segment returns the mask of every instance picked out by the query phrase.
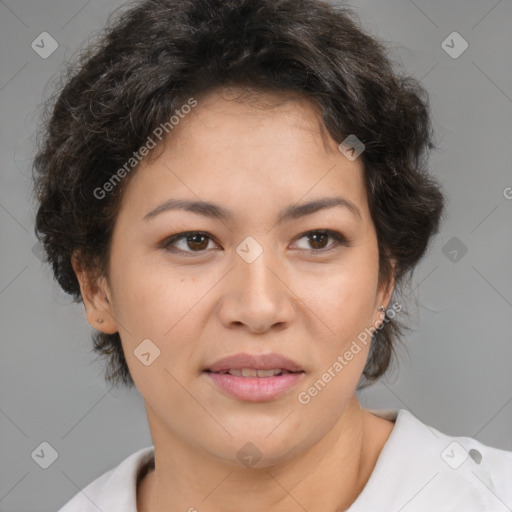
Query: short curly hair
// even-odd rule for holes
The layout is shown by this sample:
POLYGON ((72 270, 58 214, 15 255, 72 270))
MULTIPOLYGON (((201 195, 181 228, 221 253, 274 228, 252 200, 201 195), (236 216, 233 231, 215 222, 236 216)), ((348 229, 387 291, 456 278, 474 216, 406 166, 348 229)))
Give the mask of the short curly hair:
MULTIPOLYGON (((339 144, 352 133, 366 145, 362 157, 369 208, 376 229, 379 254, 379 282, 395 281, 394 296, 411 277, 414 267, 424 255, 432 236, 437 232, 444 209, 444 198, 438 181, 426 171, 427 152, 435 147, 427 93, 416 79, 396 71, 383 43, 364 32, 351 8, 318 0, 145 0, 115 11, 98 37, 62 75, 57 90, 45 104, 33 167, 34 193, 38 206, 34 227, 59 285, 78 302, 82 301, 80 287, 70 259, 76 250, 82 267, 107 277, 111 237, 122 194, 138 166, 103 198, 93 192, 105 184, 170 116, 191 97, 197 98, 219 88, 235 86, 245 90, 305 96, 321 108, 322 120, 331 137, 339 144)), ((371 384, 385 373, 406 325, 391 316, 372 335, 370 351, 362 376, 371 384)), ((94 351, 107 359, 104 378, 111 384, 134 385, 123 351, 119 333, 108 334, 97 331, 92 334, 94 351)))

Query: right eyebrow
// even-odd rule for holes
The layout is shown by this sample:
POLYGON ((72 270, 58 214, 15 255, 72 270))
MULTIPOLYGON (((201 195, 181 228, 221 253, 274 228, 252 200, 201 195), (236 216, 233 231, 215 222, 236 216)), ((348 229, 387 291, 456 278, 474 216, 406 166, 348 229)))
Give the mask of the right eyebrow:
MULTIPOLYGON (((191 212, 204 217, 215 218, 225 221, 232 221, 234 218, 234 214, 222 206, 206 201, 200 201, 170 198, 160 205, 146 214, 143 219, 146 221, 151 219, 164 212, 172 210, 183 210, 191 212)), ((345 208, 362 220, 362 216, 360 211, 356 205, 347 199, 342 197, 324 197, 309 202, 297 205, 291 205, 284 209, 279 215, 277 223, 310 215, 321 210, 336 207, 345 208)))

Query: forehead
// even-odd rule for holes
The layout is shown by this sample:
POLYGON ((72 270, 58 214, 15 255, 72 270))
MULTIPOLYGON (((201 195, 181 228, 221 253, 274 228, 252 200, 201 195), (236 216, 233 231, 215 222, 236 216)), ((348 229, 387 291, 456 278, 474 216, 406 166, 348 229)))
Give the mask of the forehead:
POLYGON ((255 94, 233 89, 221 89, 199 98, 196 107, 181 119, 150 159, 143 160, 127 189, 123 203, 139 210, 147 210, 171 197, 208 200, 216 203, 228 201, 233 209, 247 210, 252 205, 270 207, 277 202, 281 205, 311 200, 329 193, 334 196, 338 192, 360 206, 364 211, 366 200, 363 176, 364 169, 361 159, 350 161, 338 150, 337 144, 329 135, 323 123, 319 106, 307 98, 296 95, 261 93, 255 94))
MULTIPOLYGON (((299 138, 306 140, 320 137, 326 151, 334 151, 336 147, 323 124, 320 106, 310 99, 301 94, 290 91, 270 92, 236 88, 220 88, 204 95, 198 101, 198 105, 191 114, 184 118, 177 130, 185 137, 193 135, 205 141, 211 138, 229 146, 231 138, 222 137, 228 132, 233 136, 236 129, 237 142, 243 142, 247 145, 256 144, 261 139, 267 146, 270 140, 270 133, 279 134, 278 138, 271 139, 277 144, 299 138), (212 129, 216 132, 205 134, 212 129)), ((171 146, 177 134, 168 138, 171 146)))

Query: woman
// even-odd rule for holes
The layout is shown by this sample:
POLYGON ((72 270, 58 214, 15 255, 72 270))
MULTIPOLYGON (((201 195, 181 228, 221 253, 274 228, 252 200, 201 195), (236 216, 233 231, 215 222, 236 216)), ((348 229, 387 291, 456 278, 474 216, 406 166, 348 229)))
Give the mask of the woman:
POLYGON ((355 390, 376 381, 388 369, 404 326, 399 320, 404 307, 398 296, 440 225, 445 202, 439 184, 426 170, 427 150, 433 148, 427 96, 416 80, 396 75, 380 43, 360 30, 347 9, 314 0, 152 0, 139 3, 119 16, 98 44, 89 48, 58 95, 35 164, 35 188, 39 204, 35 226, 61 288, 84 304, 87 320, 95 329, 94 350, 108 357, 107 382, 136 386, 143 396, 154 446, 138 451, 78 493, 61 511, 122 510, 126 512, 201 511, 266 511, 511 510, 512 454, 464 437, 450 437, 422 423, 407 411, 369 411, 359 405, 355 390))

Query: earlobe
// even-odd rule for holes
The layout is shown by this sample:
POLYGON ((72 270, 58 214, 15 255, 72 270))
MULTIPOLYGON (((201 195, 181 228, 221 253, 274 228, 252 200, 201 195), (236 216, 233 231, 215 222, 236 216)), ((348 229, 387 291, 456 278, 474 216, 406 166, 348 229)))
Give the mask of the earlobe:
POLYGON ((377 300, 377 304, 378 310, 377 314, 379 318, 378 323, 379 325, 383 322, 386 315, 386 310, 388 309, 394 289, 395 285, 395 280, 394 275, 396 260, 391 260, 390 262, 392 266, 392 275, 389 280, 387 284, 382 286, 383 289, 378 293, 377 300))
POLYGON ((389 282, 385 288, 384 296, 382 298, 381 302, 387 308, 392 296, 394 290, 395 284, 395 275, 396 259, 390 259, 390 263, 392 270, 392 274, 389 279, 389 282))
POLYGON ((113 315, 113 310, 112 303, 109 297, 110 292, 108 286, 104 277, 96 277, 92 271, 83 268, 75 254, 72 258, 72 265, 78 280, 85 309, 87 320, 92 327, 105 333, 112 334, 118 331, 117 324, 113 315))
POLYGON ((385 309, 388 309, 394 289, 394 281, 392 280, 389 285, 386 289, 384 294, 380 303, 383 304, 385 309))

